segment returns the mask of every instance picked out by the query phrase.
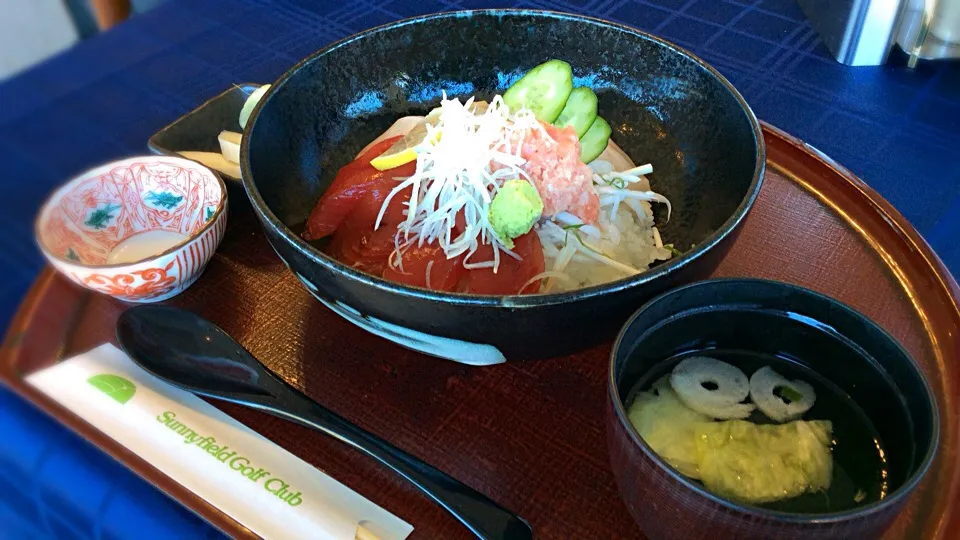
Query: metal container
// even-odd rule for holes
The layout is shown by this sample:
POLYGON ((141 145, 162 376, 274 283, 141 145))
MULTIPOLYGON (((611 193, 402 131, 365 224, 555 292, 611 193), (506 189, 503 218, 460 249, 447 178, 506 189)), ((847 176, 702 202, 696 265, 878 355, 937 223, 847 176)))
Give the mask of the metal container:
POLYGON ((871 66, 885 64, 895 42, 909 55, 908 65, 913 68, 919 59, 933 60, 960 57, 960 0, 798 0, 799 5, 836 59, 841 63, 854 66, 871 66))

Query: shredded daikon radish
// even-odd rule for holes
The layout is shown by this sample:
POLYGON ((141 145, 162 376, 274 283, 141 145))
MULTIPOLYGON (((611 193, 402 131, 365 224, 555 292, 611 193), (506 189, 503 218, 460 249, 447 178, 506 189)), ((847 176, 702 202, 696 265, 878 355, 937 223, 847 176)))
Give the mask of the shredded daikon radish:
POLYGON ((431 271, 435 261, 430 260, 427 264, 425 270, 425 283, 427 288, 430 289, 431 287, 431 271))
POLYGON ((655 243, 655 244, 658 248, 663 247, 663 243, 658 229, 657 227, 652 227, 652 231, 655 243))
MULTIPOLYGON (((627 275, 638 274, 640 270, 609 257, 603 253, 596 247, 585 241, 579 231, 589 227, 580 222, 563 228, 551 221, 546 221, 541 228, 541 239, 545 236, 552 242, 556 242, 561 238, 565 249, 573 245, 573 255, 578 254, 602 264, 618 270, 627 275)), ((599 237, 600 230, 595 229, 599 237)), ((565 221, 572 221, 569 217, 565 221)), ((557 215, 558 219, 563 213, 557 215)))
MULTIPOLYGON (((535 282, 548 278, 552 279, 555 278, 572 283, 575 281, 565 273, 558 271, 548 270, 538 274, 527 281, 519 290, 522 291, 535 282)), ((548 286, 545 286, 540 289, 545 292, 548 290, 548 286)))
POLYGON ((601 206, 605 206, 604 198, 608 197, 608 201, 613 201, 609 197, 620 197, 624 199, 629 198, 650 201, 654 201, 666 204, 668 213, 667 218, 669 220, 672 210, 672 206, 669 200, 664 196, 652 191, 638 191, 626 189, 621 189, 613 187, 598 187, 597 191, 600 196, 601 202, 601 206))
POLYGON ((512 114, 499 95, 494 97, 484 113, 478 115, 472 107, 473 98, 462 104, 458 99, 448 100, 444 93, 437 122, 427 125, 427 135, 417 149, 416 169, 413 175, 401 181, 389 194, 383 204, 375 226, 379 227, 391 199, 405 189, 412 188, 411 198, 407 203, 407 219, 398 226, 398 251, 402 252, 405 246, 438 243, 449 259, 465 254, 464 268, 498 268, 502 250, 506 250, 489 221, 487 209, 503 181, 512 178, 530 178, 520 167, 526 160, 519 155, 523 139, 528 130, 544 130, 530 110, 522 109, 512 114), (481 244, 492 244, 493 260, 476 262, 473 257, 481 244), (454 237, 457 214, 462 211, 466 229, 454 237))

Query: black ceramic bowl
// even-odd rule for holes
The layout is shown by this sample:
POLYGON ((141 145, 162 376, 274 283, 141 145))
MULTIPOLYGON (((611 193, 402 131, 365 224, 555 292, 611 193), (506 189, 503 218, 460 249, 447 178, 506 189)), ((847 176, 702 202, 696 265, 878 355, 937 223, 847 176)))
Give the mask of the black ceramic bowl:
POLYGON ((405 345, 442 356, 478 363, 496 361, 500 354, 510 358, 563 354, 614 336, 617 327, 640 303, 676 284, 704 276, 715 266, 757 196, 764 170, 765 156, 760 126, 744 100, 722 76, 690 53, 648 34, 621 25, 573 15, 525 10, 491 10, 430 15, 375 28, 334 44, 305 59, 276 81, 257 107, 247 125, 241 153, 242 178, 249 197, 274 249, 315 295, 347 317, 405 345), (660 228, 665 241, 687 249, 685 254, 635 277, 566 294, 496 297, 440 293, 398 285, 348 268, 305 242, 297 234, 311 209, 341 167, 400 116, 424 113, 439 103, 442 91, 463 98, 499 94, 531 67, 554 57, 568 61, 573 67, 576 84, 592 86, 599 97, 599 110, 614 129, 613 139, 639 163, 653 163, 652 187, 673 201, 673 218, 660 228))
MULTIPOLYGON (((749 279, 718 279, 691 284, 659 296, 640 309, 622 329, 611 356, 607 418, 608 444, 613 471, 623 500, 644 533, 651 538, 673 540, 720 539, 876 539, 888 527, 932 463, 940 433, 934 394, 914 360, 891 336, 861 314, 819 293, 784 283, 749 279), (689 351, 703 351, 709 357, 711 349, 746 351, 752 354, 774 355, 803 365, 837 386, 857 404, 873 424, 886 452, 888 492, 884 499, 837 512, 819 514, 778 511, 738 504, 715 495, 666 464, 643 440, 628 420, 626 412, 633 387, 661 374, 664 360, 689 351)), ((834 416, 834 426, 842 419, 834 416)))

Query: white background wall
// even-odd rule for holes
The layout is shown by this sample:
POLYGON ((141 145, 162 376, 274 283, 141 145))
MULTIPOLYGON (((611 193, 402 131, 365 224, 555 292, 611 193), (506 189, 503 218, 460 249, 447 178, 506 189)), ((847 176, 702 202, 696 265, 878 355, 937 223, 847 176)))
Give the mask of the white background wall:
POLYGON ((0 81, 36 63, 69 47, 78 40, 78 34, 62 0, 0 0, 0 81))
MULTIPOLYGON (((81 10, 86 4, 86 0, 0 0, 0 81, 13 75, 75 44, 81 38, 66 6, 68 2, 79 5, 81 10)), ((133 14, 145 12, 167 0, 131 0, 133 14)), ((94 25, 91 14, 87 25, 94 25)))

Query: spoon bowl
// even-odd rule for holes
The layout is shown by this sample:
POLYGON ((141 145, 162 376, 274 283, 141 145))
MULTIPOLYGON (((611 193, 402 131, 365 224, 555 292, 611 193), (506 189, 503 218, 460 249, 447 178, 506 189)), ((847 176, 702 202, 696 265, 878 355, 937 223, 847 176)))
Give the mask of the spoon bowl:
POLYGON ((217 397, 235 393, 237 397, 251 395, 271 395, 264 392, 263 382, 272 378, 262 364, 219 327, 196 315, 174 307, 156 306, 146 310, 130 309, 122 314, 117 325, 117 338, 126 352, 142 367, 157 377, 195 393, 217 397))

